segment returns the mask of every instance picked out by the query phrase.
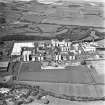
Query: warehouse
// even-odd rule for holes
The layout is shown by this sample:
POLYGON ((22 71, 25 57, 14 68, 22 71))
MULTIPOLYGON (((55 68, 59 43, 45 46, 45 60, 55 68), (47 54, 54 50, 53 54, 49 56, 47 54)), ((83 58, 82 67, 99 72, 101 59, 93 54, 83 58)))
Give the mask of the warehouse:
POLYGON ((15 43, 14 44, 13 49, 11 54, 12 56, 15 55, 21 55, 22 47, 31 47, 31 48, 35 46, 34 43, 35 42, 17 42, 15 43))

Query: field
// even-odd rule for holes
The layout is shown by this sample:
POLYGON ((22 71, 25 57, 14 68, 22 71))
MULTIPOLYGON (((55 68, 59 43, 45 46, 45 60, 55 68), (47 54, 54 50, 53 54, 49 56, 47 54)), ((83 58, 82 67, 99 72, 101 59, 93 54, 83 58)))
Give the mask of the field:
MULTIPOLYGON (((95 38, 98 39, 104 39, 105 37, 105 25, 104 4, 102 3, 98 3, 92 2, 94 3, 86 2, 71 2, 68 0, 68 2, 63 2, 63 4, 60 0, 57 5, 57 3, 53 4, 45 4, 37 2, 39 0, 33 0, 29 2, 23 2, 25 1, 20 2, 17 0, 16 1, 12 0, 15 2, 10 2, 6 3, 0 2, 0 41, 8 41, 14 40, 18 41, 23 40, 21 41, 28 40, 49 40, 53 38, 64 39, 70 39, 71 41, 85 39, 91 39, 90 33, 92 29, 95 30, 95 38)), ((26 63, 22 62, 12 63, 10 64, 9 73, 15 75, 13 76, 17 76, 17 80, 13 82, 16 82, 25 83, 33 85, 38 85, 45 90, 48 91, 55 93, 59 96, 59 95, 63 95, 81 97, 89 97, 93 98, 100 97, 105 97, 105 90, 104 92, 105 82, 104 78, 105 74, 104 70, 105 68, 104 61, 89 61, 88 64, 94 66, 91 68, 87 66, 72 66, 68 68, 60 70, 61 69, 55 70, 43 70, 40 68, 40 64, 35 62, 30 62, 26 63)), ((105 102, 78 102, 65 100, 52 97, 49 97, 50 101, 51 101, 49 105, 104 105, 105 103, 105 102)), ((35 105, 36 102, 35 102, 31 105, 35 105)), ((9 50, 8 55, 11 54, 9 50)), ((9 45, 5 47, 11 47, 9 45)), ((39 104, 37 105, 41 105, 43 104, 39 104)))
MULTIPOLYGON (((49 97, 50 102, 49 105, 105 105, 105 102, 100 102, 102 101, 97 102, 99 101, 91 102, 79 102, 71 101, 60 99, 55 98, 51 97, 49 97)), ((28 105, 43 105, 45 104, 40 104, 36 101, 30 104, 28 105)))
POLYGON ((36 84, 42 87, 43 89, 51 91, 58 94, 65 94, 69 96, 93 97, 100 97, 104 96, 104 86, 105 80, 104 82, 104 77, 100 76, 95 69, 90 69, 89 71, 89 68, 85 66, 71 67, 67 69, 61 70, 42 70, 38 67, 39 68, 35 68, 35 63, 22 63, 18 74, 18 81, 19 81, 31 84, 36 84))
MULTIPOLYGON (((71 40, 75 40, 82 39, 88 37, 90 27, 94 27, 94 29, 99 31, 100 30, 105 30, 104 24, 104 7, 102 3, 97 4, 99 3, 93 4, 96 6, 93 6, 87 2, 77 3, 79 2, 72 3, 68 2, 63 4, 64 5, 50 5, 39 3, 34 0, 28 3, 26 2, 18 2, 4 3, 0 3, 0 22, 1 26, 0 31, 1 36, 0 37, 1 40, 24 40, 22 39, 29 40, 33 40, 40 39, 40 40, 44 39, 43 36, 46 39, 54 37, 57 38, 57 36, 58 36, 62 37, 62 33, 65 37, 66 38, 70 38, 71 40)), ((102 31, 100 32, 96 32, 96 35, 98 35, 102 37, 105 36, 105 35, 102 31)))
MULTIPOLYGON (((50 98, 51 102, 49 105, 105 105, 105 102, 97 102, 99 101, 93 102, 76 102, 64 100, 60 99, 62 100, 50 97, 49 100, 50 98)), ((43 105, 45 104, 41 104, 40 102, 40 104, 36 101, 35 101, 32 103, 27 105, 43 105)))
POLYGON ((97 82, 98 83, 102 83, 102 78, 105 82, 105 60, 101 60, 97 61, 89 61, 88 63, 92 65, 96 71, 97 72, 97 76, 94 76, 95 74, 93 70, 92 73, 94 77, 94 78, 97 82))

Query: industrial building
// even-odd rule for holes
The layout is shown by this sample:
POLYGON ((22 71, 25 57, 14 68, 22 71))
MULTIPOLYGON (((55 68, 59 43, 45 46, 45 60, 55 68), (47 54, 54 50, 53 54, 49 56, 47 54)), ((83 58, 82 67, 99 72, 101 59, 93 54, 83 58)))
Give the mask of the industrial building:
MULTIPOLYGON (((78 63, 78 59, 82 58, 82 55, 84 59, 85 53, 88 53, 88 55, 92 53, 92 54, 96 52, 96 48, 95 46, 96 44, 91 42, 91 43, 86 42, 78 43, 73 44, 72 42, 64 40, 63 41, 55 40, 47 40, 49 41, 44 41, 28 42, 18 42, 14 43, 13 49, 11 55, 12 56, 18 56, 21 61, 26 62, 41 62, 41 67, 44 68, 48 67, 49 68, 53 67, 52 68, 56 67, 58 69, 59 67, 65 68, 65 66, 63 67, 62 64, 67 65, 67 64, 71 66, 73 61, 77 61, 78 63)), ((79 62, 78 64, 80 64, 79 62)))

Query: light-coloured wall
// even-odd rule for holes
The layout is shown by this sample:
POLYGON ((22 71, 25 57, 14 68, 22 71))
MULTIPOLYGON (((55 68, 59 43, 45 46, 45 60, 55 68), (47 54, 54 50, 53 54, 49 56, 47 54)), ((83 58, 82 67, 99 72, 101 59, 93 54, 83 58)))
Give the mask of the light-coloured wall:
POLYGON ((34 42, 18 42, 14 43, 13 49, 11 55, 20 55, 21 53, 21 48, 24 47, 34 47, 34 42))

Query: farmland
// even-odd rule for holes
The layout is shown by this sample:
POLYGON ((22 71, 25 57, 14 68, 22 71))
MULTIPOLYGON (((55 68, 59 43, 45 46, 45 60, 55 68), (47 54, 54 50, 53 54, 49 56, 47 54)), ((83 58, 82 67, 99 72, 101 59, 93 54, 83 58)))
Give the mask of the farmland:
MULTIPOLYGON (((8 61, 9 63, 8 71, 5 73, 0 72, 1 82, 7 76, 12 74, 12 83, 16 84, 20 83, 25 85, 28 84, 31 86, 37 86, 41 88, 37 92, 38 94, 33 98, 36 99, 31 105, 44 105, 38 101, 41 101, 36 98, 39 95, 48 95, 48 100, 50 100, 50 105, 104 105, 105 103, 103 100, 105 100, 105 93, 104 89, 105 85, 105 61, 104 57, 105 53, 104 49, 105 49, 104 43, 105 35, 105 25, 104 4, 100 2, 82 2, 84 1, 79 2, 67 1, 63 0, 56 2, 50 3, 39 3, 45 0, 33 0, 28 2, 15 0, 8 2, 0 2, 0 61, 8 61), (17 55, 11 56, 11 52, 14 42, 18 43, 32 41, 48 40, 52 40, 51 39, 60 41, 64 39, 71 42, 76 43, 84 41, 91 42, 89 41, 94 41, 98 44, 94 46, 100 49, 101 47, 103 51, 99 50, 94 53, 91 53, 92 59, 96 57, 95 54, 97 55, 97 59, 101 60, 87 60, 85 64, 82 64, 79 62, 80 64, 75 66, 70 64, 62 69, 53 69, 42 69, 41 66, 42 61, 33 61, 33 59, 24 61, 23 57, 24 58, 27 56, 28 59, 28 54, 24 56, 24 49, 28 53, 28 52, 27 48, 22 48, 21 54, 17 56, 17 55), (94 35, 90 33, 94 31, 94 35)), ((33 55, 33 57, 30 53, 29 57, 34 58, 40 57, 44 54, 39 54, 34 55, 34 50, 30 51, 33 55)), ((86 54, 88 55, 88 53, 81 54, 80 59, 81 57, 84 63, 86 54)), ((48 50, 47 56, 52 53, 48 50)), ((39 49, 36 43, 34 47, 39 49)), ((47 46, 47 43, 44 44, 47 46)), ((10 82, 8 81, 7 85, 10 82)), ((66 47, 68 47, 68 43, 67 45, 66 47)), ((74 49, 70 49, 70 51, 72 50, 74 49)), ((51 61, 49 64, 50 65, 51 61)), ((25 101, 25 96, 24 99, 25 101)))
POLYGON ((80 40, 85 38, 89 36, 90 32, 90 28, 94 28, 92 29, 96 30, 96 36, 100 36, 102 38, 105 36, 104 31, 100 31, 100 30, 104 30, 104 22, 103 7, 104 9, 103 4, 96 4, 96 6, 93 6, 88 3, 89 2, 84 2, 79 4, 78 2, 72 3, 64 3, 64 5, 50 5, 39 3, 34 0, 35 1, 30 1, 29 3, 25 2, 20 2, 4 3, 0 3, 0 7, 2 8, 0 12, 1 12, 1 17, 0 15, 1 23, 0 21, 1 26, 0 31, 1 34, 0 39, 5 41, 6 40, 24 40, 22 39, 29 40, 34 40, 39 39, 39 40, 55 38, 70 38, 70 40, 80 40))
POLYGON ((55 93, 68 95, 69 96, 76 96, 93 97, 100 97, 104 95, 104 77, 100 76, 103 78, 99 78, 100 75, 94 70, 96 69, 90 69, 89 71, 88 67, 81 66, 77 67, 70 67, 69 69, 61 70, 41 70, 38 68, 35 69, 35 68, 31 66, 36 64, 27 64, 22 63, 22 64, 19 71, 18 78, 19 81, 24 83, 35 84, 39 85, 39 86, 43 87, 43 89, 51 91, 55 93), (94 75, 93 73, 94 71, 94 75))

